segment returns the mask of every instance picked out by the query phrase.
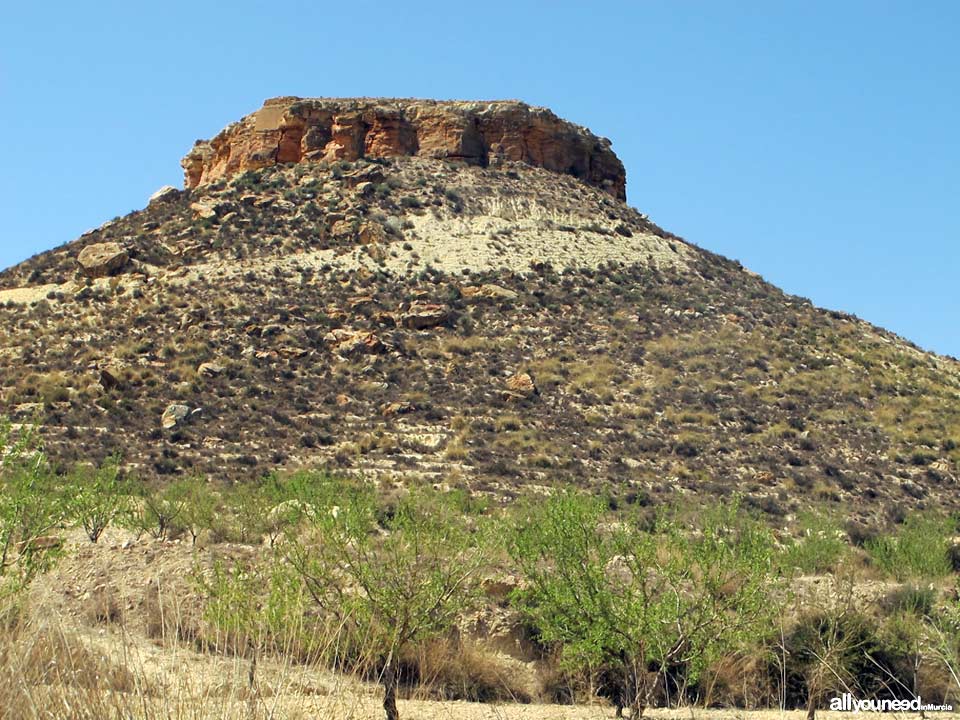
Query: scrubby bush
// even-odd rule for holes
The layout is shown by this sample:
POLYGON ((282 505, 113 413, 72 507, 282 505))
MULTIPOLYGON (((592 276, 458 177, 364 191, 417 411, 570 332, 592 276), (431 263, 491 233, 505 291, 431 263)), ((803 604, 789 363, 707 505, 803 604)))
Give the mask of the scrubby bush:
POLYGON ((189 481, 182 480, 156 487, 146 487, 138 488, 138 495, 132 497, 128 507, 120 516, 121 523, 139 535, 145 533, 156 539, 163 540, 171 539, 178 533, 183 531, 183 526, 178 524, 190 498, 189 481))
POLYGON ((738 516, 736 508, 708 513, 696 535, 681 530, 678 524, 662 520, 650 531, 627 514, 609 520, 604 501, 568 491, 522 511, 510 544, 510 553, 528 583, 514 595, 514 600, 538 632, 542 642, 559 645, 566 668, 600 671, 620 677, 619 692, 613 694, 619 711, 628 706, 636 717, 649 705, 659 683, 666 693, 680 692, 698 681, 706 666, 720 656, 734 651, 766 630, 775 607, 773 600, 773 547, 770 535, 754 521, 738 516))
POLYGON ((805 574, 822 573, 834 570, 840 560, 849 550, 849 544, 845 541, 843 531, 832 519, 813 513, 808 513, 801 516, 799 520, 798 536, 784 550, 782 562, 785 570, 789 572, 797 570, 805 574))
POLYGON ((270 506, 269 500, 258 483, 251 482, 236 485, 225 491, 224 505, 229 517, 227 528, 229 538, 244 543, 259 542, 266 530, 266 521, 270 506))
POLYGON ((930 629, 927 620, 911 612, 899 612, 879 619, 858 608, 848 592, 845 599, 810 609, 802 613, 785 635, 781 652, 786 664, 777 670, 785 679, 784 698, 787 707, 806 707, 810 719, 826 698, 848 692, 862 699, 911 699, 920 693, 926 702, 943 702, 945 698, 944 674, 929 666, 933 657, 929 648, 930 629))
POLYGON ((891 615, 909 614, 914 616, 927 617, 932 616, 937 598, 936 589, 931 585, 922 586, 915 583, 908 583, 889 592, 880 602, 881 608, 891 615))
POLYGON ((217 512, 218 497, 211 487, 207 478, 200 475, 195 475, 181 480, 178 494, 178 500, 182 500, 182 508, 173 521, 183 528, 190 535, 192 544, 196 545, 198 537, 205 531, 212 530, 217 512))
POLYGON ((915 514, 908 517, 896 534, 879 536, 868 541, 864 545, 873 564, 886 574, 900 580, 940 578, 951 572, 950 549, 950 538, 953 533, 953 524, 945 518, 915 514))
POLYGON ((204 644, 218 651, 241 655, 259 655, 265 652, 280 653, 287 657, 302 660, 316 659, 318 643, 324 641, 320 633, 310 633, 305 612, 310 601, 298 576, 292 567, 278 558, 271 557, 265 562, 246 561, 230 564, 218 560, 209 572, 195 572, 194 580, 204 599, 203 619, 205 623, 204 644))

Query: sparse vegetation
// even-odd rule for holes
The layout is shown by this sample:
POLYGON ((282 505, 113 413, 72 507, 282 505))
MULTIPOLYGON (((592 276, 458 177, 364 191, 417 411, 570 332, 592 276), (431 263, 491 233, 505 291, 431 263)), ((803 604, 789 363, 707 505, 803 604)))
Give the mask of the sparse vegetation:
MULTIPOLYGON (((165 645, 247 661, 252 684, 261 663, 298 663, 381 683, 387 718, 398 717, 402 693, 419 686, 421 696, 475 700, 536 699, 536 692, 506 670, 476 640, 447 634, 475 609, 496 605, 524 619, 542 660, 575 698, 596 692, 638 716, 646 706, 695 704, 725 698, 741 704, 749 682, 751 703, 817 709, 831 692, 852 688, 862 697, 919 692, 926 698, 953 698, 960 690, 951 673, 956 666, 957 612, 941 588, 957 579, 940 565, 917 562, 932 548, 942 550, 951 526, 944 521, 909 515, 892 537, 879 533, 862 548, 844 544, 835 525, 811 513, 797 527, 798 542, 776 549, 769 531, 735 504, 700 517, 693 528, 674 510, 568 490, 504 511, 468 492, 415 489, 384 495, 371 483, 312 472, 273 475, 258 485, 213 490, 202 477, 183 478, 153 491, 123 472, 115 456, 95 469, 86 465, 64 475, 46 474, 42 485, 60 511, 39 516, 74 522, 88 539, 124 518, 117 508, 143 513, 131 529, 164 539, 187 531, 193 540, 207 532, 211 549, 233 521, 225 518, 227 508, 259 508, 263 532, 246 537, 248 550, 227 556, 187 543, 192 570, 177 579, 179 588, 152 582, 143 595, 144 633, 165 645), (858 573, 876 572, 866 559, 904 565, 914 580, 894 587, 871 606, 861 605, 853 591, 858 573), (836 574, 824 590, 792 596, 776 578, 778 567, 836 574), (511 593, 488 596, 481 592, 489 578, 517 572, 522 580, 511 593), (76 502, 77 487, 101 487, 113 497, 101 505, 76 502), (726 675, 739 666, 741 689, 735 691, 726 675), (508 556, 498 550, 493 538, 507 539, 508 556)), ((84 616, 97 627, 130 622, 129 605, 107 585, 92 590, 84 616)), ((38 468, 35 441, 26 436, 18 445, 8 428, 6 446, 21 448, 5 467, 38 468)), ((50 567, 50 555, 20 574, 14 590, 50 567)), ((540 693, 559 692, 543 674, 540 693)), ((4 486, 14 498, 29 483, 4 486)), ((107 693, 98 680, 90 688, 107 693)))
POLYGON ((37 426, 23 425, 16 429, 6 418, 0 417, 0 535, 0 601, 5 593, 20 589, 45 567, 50 559, 59 549, 59 543, 47 541, 44 536, 59 524, 68 513, 67 501, 61 487, 42 450, 37 426))
POLYGON ((833 571, 842 558, 849 550, 849 545, 840 526, 829 518, 810 513, 806 513, 801 516, 798 525, 797 537, 791 539, 784 554, 785 569, 788 573, 794 570, 808 574, 820 574, 833 571))

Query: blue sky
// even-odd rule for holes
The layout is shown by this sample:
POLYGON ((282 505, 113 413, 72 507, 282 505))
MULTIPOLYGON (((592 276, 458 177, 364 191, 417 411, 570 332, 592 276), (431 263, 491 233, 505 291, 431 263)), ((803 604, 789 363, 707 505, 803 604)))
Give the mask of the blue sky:
POLYGON ((66 2, 8 3, 3 10, 4 41, 0 46, 0 123, 5 171, 0 174, 0 267, 68 241, 110 218, 140 207, 159 185, 182 183, 179 159, 198 137, 209 137, 271 96, 408 96, 480 99, 516 98, 544 106, 609 138, 627 167, 629 201, 657 222, 701 246, 734 258, 787 290, 894 330, 928 349, 960 357, 960 290, 960 89, 960 2, 762 1, 487 2, 469 5, 433 2, 180 2, 66 2))

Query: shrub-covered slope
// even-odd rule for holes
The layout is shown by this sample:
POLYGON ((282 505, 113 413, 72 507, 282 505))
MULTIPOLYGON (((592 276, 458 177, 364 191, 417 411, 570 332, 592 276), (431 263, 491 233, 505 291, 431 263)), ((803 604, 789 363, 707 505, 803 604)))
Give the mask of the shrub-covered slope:
POLYGON ((63 464, 118 454, 145 477, 200 472, 235 482, 281 467, 326 465, 401 479, 424 479, 509 497, 522 487, 568 483, 605 489, 623 503, 687 494, 701 498, 743 493, 747 501, 778 518, 811 503, 841 503, 850 514, 901 513, 906 506, 956 506, 960 435, 960 366, 851 316, 815 308, 803 298, 787 296, 738 264, 691 246, 607 194, 567 177, 518 164, 486 169, 418 158, 267 168, 190 191, 169 191, 146 207, 0 274, 0 414, 42 423, 51 456, 63 464), (76 261, 83 247, 117 242, 130 259, 108 277, 88 278, 76 261))

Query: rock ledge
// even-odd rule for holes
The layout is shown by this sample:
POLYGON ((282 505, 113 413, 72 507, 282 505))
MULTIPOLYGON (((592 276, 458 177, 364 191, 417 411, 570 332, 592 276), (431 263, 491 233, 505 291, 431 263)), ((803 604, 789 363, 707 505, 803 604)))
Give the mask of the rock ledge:
POLYGON ((186 187, 193 188, 239 173, 278 164, 411 156, 456 160, 483 166, 505 161, 517 161, 576 177, 621 199, 625 199, 625 172, 622 163, 610 148, 610 142, 575 124, 562 120, 549 110, 515 101, 472 102, 398 99, 307 99, 283 97, 267 100, 261 109, 228 126, 210 141, 198 141, 182 161, 186 187))

